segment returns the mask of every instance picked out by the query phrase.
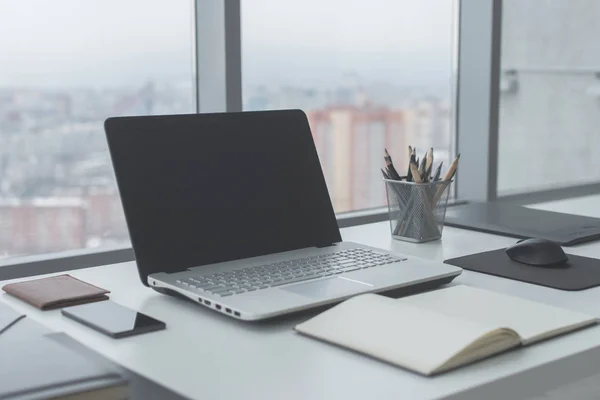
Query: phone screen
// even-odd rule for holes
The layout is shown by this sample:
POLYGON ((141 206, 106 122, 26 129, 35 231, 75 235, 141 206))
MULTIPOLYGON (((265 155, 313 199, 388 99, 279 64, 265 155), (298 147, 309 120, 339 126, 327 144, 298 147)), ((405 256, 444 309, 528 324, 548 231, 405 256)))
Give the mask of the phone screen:
POLYGON ((130 309, 108 300, 65 308, 62 310, 62 314, 91 328, 113 337, 123 337, 167 328, 165 322, 163 322, 147 315, 130 309))

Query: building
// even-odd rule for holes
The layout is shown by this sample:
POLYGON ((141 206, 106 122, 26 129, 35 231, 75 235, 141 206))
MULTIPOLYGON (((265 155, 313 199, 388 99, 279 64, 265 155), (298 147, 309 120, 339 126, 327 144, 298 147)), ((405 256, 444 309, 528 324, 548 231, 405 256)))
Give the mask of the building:
POLYGON ((0 256, 62 251, 68 249, 81 248, 85 247, 85 204, 80 198, 62 198, 58 199, 46 198, 34 198, 32 199, 4 199, 0 201, 0 256))
POLYGON ((95 189, 83 197, 53 197, 21 199, 0 199, 0 258, 9 256, 61 251, 69 249, 92 247, 109 244, 122 244, 130 242, 119 197, 114 191, 95 189))
POLYGON ((85 228, 86 226, 86 247, 94 247, 108 243, 129 243, 129 236, 120 199, 115 189, 110 188, 92 188, 85 197, 86 201, 85 228))
POLYGON ((451 161, 452 147, 452 130, 451 123, 452 117, 449 102, 434 98, 425 98, 414 101, 404 109, 405 143, 417 148, 417 158, 423 157, 430 147, 434 148, 435 163, 442 162, 442 160, 447 167, 451 161))
POLYGON ((332 106, 324 109, 311 111, 307 113, 327 183, 335 210, 339 212, 376 207, 385 205, 385 190, 382 180, 380 168, 384 166, 383 157, 384 148, 388 148, 393 154, 399 165, 406 165, 407 161, 404 124, 403 112, 391 110, 384 107, 360 108, 353 106, 332 106))

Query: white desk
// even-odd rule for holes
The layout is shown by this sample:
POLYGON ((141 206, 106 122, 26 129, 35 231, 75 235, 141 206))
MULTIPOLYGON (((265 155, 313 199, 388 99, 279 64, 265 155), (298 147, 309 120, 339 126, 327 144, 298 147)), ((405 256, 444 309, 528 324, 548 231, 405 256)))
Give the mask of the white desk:
MULTIPOLYGON (((237 321, 190 303, 156 293, 139 282, 134 262, 72 271, 72 275, 112 291, 111 299, 128 307, 142 311, 167 322, 168 330, 120 340, 112 340, 61 316, 59 311, 39 311, 5 294, 0 299, 54 330, 63 331, 116 362, 185 396, 196 399, 420 399, 439 398, 493 381, 567 356, 600 345, 600 326, 584 330, 549 341, 498 356, 434 378, 426 378, 366 357, 298 335, 291 329, 295 324, 309 317, 311 313, 260 323, 248 323, 237 321)), ((412 244, 391 240, 387 222, 342 229, 343 239, 353 241, 425 258, 439 260, 507 246, 514 243, 515 239, 445 227, 442 241, 420 244, 412 244)), ((472 285, 572 309, 600 316, 600 287, 579 292, 566 292, 465 271, 453 283, 472 285)), ((586 198, 545 204, 541 208, 600 217, 600 195, 586 198)), ((567 249, 570 253, 600 258, 600 241, 567 249)), ((492 392, 486 399, 496 398, 492 392)))

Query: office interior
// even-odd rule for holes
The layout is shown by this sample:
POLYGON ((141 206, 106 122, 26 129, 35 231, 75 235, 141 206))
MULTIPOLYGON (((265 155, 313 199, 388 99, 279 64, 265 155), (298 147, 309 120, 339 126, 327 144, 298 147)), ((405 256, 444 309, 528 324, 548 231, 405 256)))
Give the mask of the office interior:
MULTIPOLYGON (((466 0, 276 1, 270 0, 86 1, 0 0, 0 275, 0 348, 8 354, 29 348, 30 357, 14 363, 15 353, 0 363, 0 398, 163 399, 361 399, 475 399, 600 398, 596 367, 600 366, 599 311, 600 287, 600 134, 600 56, 596 50, 600 4, 594 0, 466 0), (326 185, 323 221, 336 221, 340 239, 336 249, 283 257, 276 245, 254 252, 242 243, 257 243, 276 224, 255 223, 207 250, 202 240, 194 245, 199 256, 197 265, 159 267, 142 254, 157 254, 177 265, 180 247, 191 242, 189 229, 172 229, 168 235, 175 248, 150 252, 135 209, 147 211, 178 194, 164 193, 159 175, 146 177, 157 186, 145 199, 125 200, 137 186, 125 179, 142 152, 113 141, 110 135, 129 134, 126 121, 113 133, 105 120, 134 117, 146 121, 207 121, 204 117, 218 115, 214 130, 248 114, 277 118, 291 109, 304 115, 307 129, 293 117, 280 135, 301 129, 319 160, 306 165, 319 171, 309 190, 326 185), (372 302, 350 309, 350 301, 376 296, 405 305, 459 286, 482 296, 477 312, 493 311, 509 317, 485 320, 495 329, 515 330, 521 341, 449 368, 424 368, 424 355, 406 362, 410 350, 434 340, 456 344, 444 330, 435 334, 417 321, 471 315, 466 305, 410 319, 405 309, 385 314, 372 302), (377 267, 405 269, 408 262, 418 271, 412 278, 390 274, 389 281, 365 278, 363 288, 350 284, 377 267), (516 322, 532 320, 546 339, 528 341, 516 322), (543 309, 566 313, 563 325, 543 326, 543 309), (301 285, 334 280, 339 283, 310 288, 326 297, 309 300, 301 285), (257 292, 291 289, 288 297, 258 298, 257 292), (231 249, 209 262, 200 256, 220 246, 231 249), (523 301, 545 307, 530 316, 523 301), (394 342, 379 333, 399 329, 394 342), (248 267, 231 281, 215 281, 248 267), (46 375, 48 379, 38 384, 26 377, 46 375), (116 161, 125 151, 131 167, 116 161), (313 265, 322 256, 330 263, 313 265)), ((237 161, 226 158, 209 170, 232 183, 204 189, 208 198, 245 186, 243 175, 253 176, 256 188, 268 181, 249 169, 233 180, 227 171, 237 161)), ((164 139, 164 156, 177 152, 177 134, 148 123, 147 133, 164 139)), ((247 154, 257 162, 281 143, 264 140, 260 154, 247 154)), ((223 237, 209 224, 198 227, 199 237, 223 237)), ((207 209, 189 207, 177 216, 189 221, 207 209)), ((174 169, 160 168, 166 183, 179 181, 174 169)), ((291 226, 279 229, 281 238, 298 234, 291 226)), ((238 214, 252 201, 240 195, 238 214)), ((230 151, 243 153, 233 135, 230 151)), ((448 303, 462 304, 451 290, 448 303)))

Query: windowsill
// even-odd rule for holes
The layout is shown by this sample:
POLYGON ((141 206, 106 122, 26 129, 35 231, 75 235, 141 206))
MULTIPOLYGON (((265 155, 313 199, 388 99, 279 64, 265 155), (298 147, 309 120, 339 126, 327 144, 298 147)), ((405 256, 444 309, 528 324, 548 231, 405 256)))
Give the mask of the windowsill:
POLYGON ((76 249, 59 252, 16 257, 12 258, 8 258, 0 261, 0 280, 12 279, 16 278, 71 270, 81 268, 85 268, 134 260, 134 256, 131 247, 123 246, 110 247, 91 249, 76 249))
POLYGON ((61 251, 57 252, 28 255, 21 255, 12 257, 8 257, 0 260, 0 268, 3 267, 18 264, 24 264, 37 262, 75 257, 88 256, 86 255, 112 252, 131 248, 128 246, 112 246, 110 247, 75 249, 61 251))
MULTIPOLYGON (((91 249, 76 249, 53 253, 22 256, 0 260, 0 280, 4 280, 49 273, 53 273, 75 269, 92 267, 109 264, 131 261, 135 260, 132 248, 124 245, 91 249)), ((561 189, 549 192, 535 193, 524 195, 519 204, 536 204, 537 208, 544 208, 543 204, 565 199, 586 196, 600 193, 596 184, 590 187, 578 188, 572 188, 564 193, 561 189)), ((337 214, 339 228, 344 228, 385 221, 388 219, 388 210, 386 206, 376 208, 337 214)), ((467 203, 463 200, 449 199, 448 207, 467 203)))
MULTIPOLYGON (((115 263, 131 261, 135 260, 132 248, 124 245, 91 249, 76 249, 59 252, 14 257, 0 260, 0 280, 12 279, 49 273, 53 273, 75 269, 86 268, 115 263)), ((386 206, 337 214, 338 226, 344 228, 388 220, 388 210, 386 206)), ((448 206, 463 203, 450 199, 448 206)))
POLYGON ((500 195, 497 200, 500 201, 510 202, 521 205, 525 205, 537 203, 542 203, 581 197, 598 194, 600 193, 600 182, 595 183, 562 187, 528 193, 524 193, 508 195, 500 195))

